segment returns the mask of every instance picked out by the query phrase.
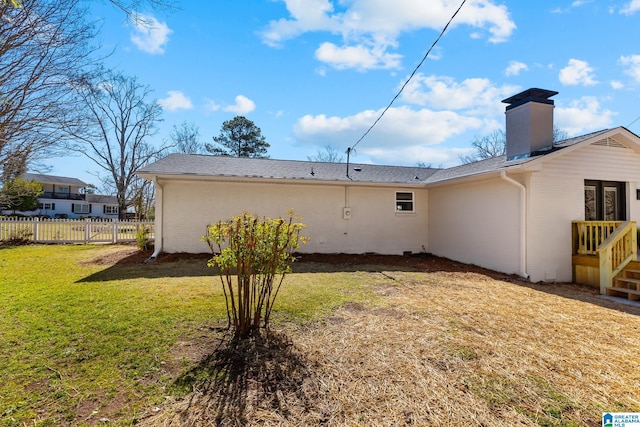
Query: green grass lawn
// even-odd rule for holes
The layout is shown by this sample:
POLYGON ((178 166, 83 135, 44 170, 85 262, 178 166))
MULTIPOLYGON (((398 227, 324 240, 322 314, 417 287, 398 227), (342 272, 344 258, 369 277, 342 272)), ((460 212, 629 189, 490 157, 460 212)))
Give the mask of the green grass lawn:
MULTIPOLYGON (((117 246, 35 245, 16 247, 0 247, 0 406, 0 426, 85 424, 94 424, 99 420, 117 425, 130 425, 143 412, 162 402, 171 391, 175 370, 188 370, 192 361, 187 357, 175 367, 177 343, 192 339, 215 326, 225 325, 226 319, 224 300, 218 278, 200 261, 182 261, 151 264, 101 265, 90 261, 123 249, 117 246)), ((296 273, 285 280, 273 320, 277 324, 283 322, 301 322, 325 315, 348 301, 361 301, 373 297, 365 286, 352 281, 353 273, 296 273)))

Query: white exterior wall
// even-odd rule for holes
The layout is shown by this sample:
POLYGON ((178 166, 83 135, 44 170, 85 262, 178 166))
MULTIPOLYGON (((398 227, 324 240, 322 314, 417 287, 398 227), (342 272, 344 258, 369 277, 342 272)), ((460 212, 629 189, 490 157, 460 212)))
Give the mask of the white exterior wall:
POLYGON ((429 189, 429 252, 439 256, 503 272, 516 274, 520 273, 520 224, 521 220, 520 209, 520 189, 514 185, 497 177, 492 179, 478 182, 469 182, 429 189))
POLYGON ((571 220, 584 220, 584 179, 627 182, 627 193, 626 197, 627 219, 640 222, 640 201, 636 200, 636 190, 640 181, 640 156, 635 151, 625 148, 589 145, 543 163, 542 170, 532 173, 527 185, 528 199, 528 272, 532 281, 556 281, 568 282, 572 281, 571 246, 571 220))
MULTIPOLYGON (((57 199, 41 199, 37 203, 50 204, 55 204, 55 209, 38 209, 31 211, 17 211, 17 213, 28 216, 34 216, 45 215, 53 218, 57 215, 66 215, 70 219, 76 219, 88 217, 95 217, 109 219, 118 219, 118 214, 104 214, 104 203, 89 203, 79 200, 57 199), (91 213, 74 213, 72 209, 74 204, 87 204, 91 205, 91 213)), ((10 215, 14 212, 11 210, 2 210, 0 213, 4 215, 10 215)))
POLYGON ((302 233, 312 238, 308 244, 300 248, 300 252, 339 253, 359 253, 372 252, 384 254, 401 254, 406 251, 419 252, 427 247, 427 190, 423 188, 389 187, 373 187, 311 184, 182 180, 168 180, 159 179, 158 200, 163 205, 162 226, 162 248, 164 252, 188 252, 195 253, 208 252, 208 246, 199 239, 205 233, 207 224, 232 217, 246 211, 262 216, 276 217, 283 216, 289 208, 293 208, 307 226, 302 233), (414 191, 414 214, 395 213, 395 191, 414 191), (351 219, 343 219, 343 207, 351 207, 351 219))

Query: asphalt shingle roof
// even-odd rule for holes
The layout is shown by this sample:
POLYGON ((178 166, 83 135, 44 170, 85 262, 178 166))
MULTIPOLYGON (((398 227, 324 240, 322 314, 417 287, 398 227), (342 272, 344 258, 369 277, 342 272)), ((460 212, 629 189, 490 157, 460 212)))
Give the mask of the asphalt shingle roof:
POLYGON ((138 175, 189 175, 219 177, 226 177, 303 180, 308 181, 330 181, 388 183, 422 183, 438 169, 418 167, 389 166, 349 163, 349 177, 347 177, 347 165, 343 163, 330 163, 303 161, 243 158, 220 156, 176 154, 172 154, 141 169, 138 175))
POLYGON ((100 203, 104 204, 117 205, 118 203, 117 198, 116 196, 108 195, 87 194, 84 199, 89 203, 100 203))
POLYGON ((572 146, 586 140, 597 136, 608 131, 607 129, 588 134, 555 142, 552 147, 546 152, 529 157, 515 160, 507 160, 505 156, 500 156, 487 159, 446 169, 439 170, 434 174, 427 178, 426 183, 433 183, 485 173, 501 171, 499 170, 527 163, 543 156, 567 147, 572 146))
POLYGON ((172 154, 139 170, 138 175, 149 177, 155 175, 226 177, 269 179, 292 179, 290 180, 378 183, 431 184, 465 177, 494 172, 524 164, 551 153, 595 137, 609 130, 605 129, 585 135, 556 142, 548 151, 536 153, 530 157, 514 160, 507 160, 505 155, 445 169, 414 167, 390 166, 350 163, 348 178, 346 163, 328 163, 304 161, 242 158, 223 156, 176 154, 172 154))
POLYGON ((30 173, 26 173, 21 176, 21 178, 28 181, 32 181, 39 182, 45 184, 53 184, 70 185, 84 187, 88 185, 79 179, 75 178, 49 175, 30 173))

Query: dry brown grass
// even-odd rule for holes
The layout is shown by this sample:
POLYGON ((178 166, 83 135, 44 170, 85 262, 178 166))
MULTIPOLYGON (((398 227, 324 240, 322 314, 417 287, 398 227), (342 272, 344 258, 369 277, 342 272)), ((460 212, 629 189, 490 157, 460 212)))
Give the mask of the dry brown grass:
POLYGON ((167 402, 156 415, 142 420, 142 424, 155 426, 202 425, 250 425, 403 426, 600 426, 602 411, 640 411, 640 309, 602 300, 592 291, 570 285, 531 285, 491 273, 455 271, 419 271, 395 267, 368 268, 371 281, 380 298, 374 305, 346 305, 324 321, 302 326, 288 325, 266 339, 238 345, 221 339, 218 349, 177 381, 195 390, 184 399, 167 402))

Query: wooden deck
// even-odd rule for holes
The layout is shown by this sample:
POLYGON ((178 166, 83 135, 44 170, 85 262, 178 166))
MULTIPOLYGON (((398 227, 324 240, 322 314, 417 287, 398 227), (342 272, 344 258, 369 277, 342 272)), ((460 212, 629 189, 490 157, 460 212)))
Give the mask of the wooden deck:
POLYGON ((573 279, 575 283, 584 284, 598 288, 601 294, 617 296, 624 296, 631 300, 640 300, 640 261, 638 261, 637 234, 637 229, 635 221, 620 222, 606 221, 574 221, 572 225, 573 253, 572 259, 573 269, 573 279))

